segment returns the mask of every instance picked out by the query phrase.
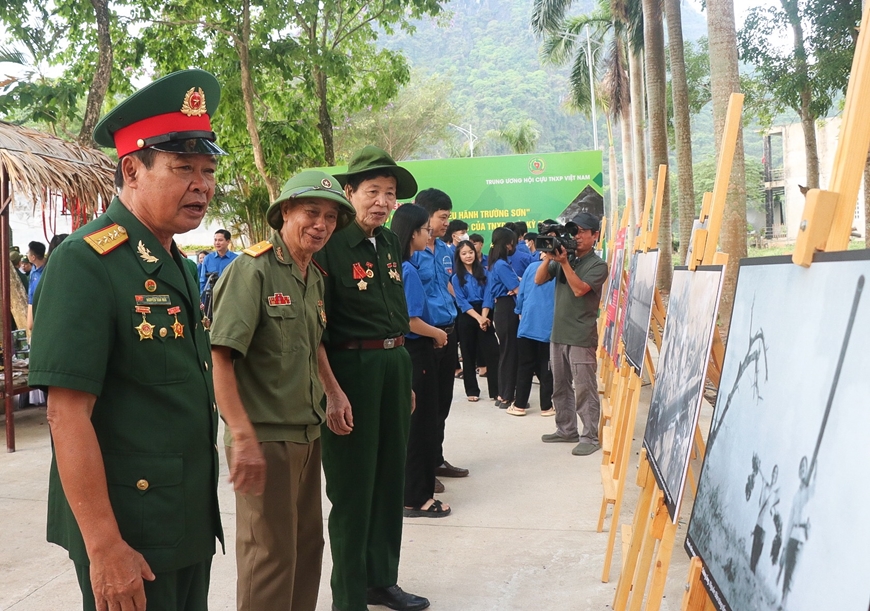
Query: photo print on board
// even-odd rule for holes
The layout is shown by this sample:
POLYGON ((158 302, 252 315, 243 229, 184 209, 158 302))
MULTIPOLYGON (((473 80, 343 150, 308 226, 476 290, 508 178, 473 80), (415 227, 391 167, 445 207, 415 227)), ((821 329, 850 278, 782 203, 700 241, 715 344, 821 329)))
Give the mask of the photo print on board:
POLYGON ((870 251, 818 254, 809 269, 792 264, 789 256, 751 259, 741 261, 722 377, 708 441, 707 452, 689 525, 686 549, 704 562, 703 580, 717 609, 739 611, 866 611, 870 605, 870 582, 867 578, 870 526, 867 519, 870 490, 864 483, 866 467, 870 462, 870 423, 867 342, 870 337, 870 299, 865 280, 870 277, 870 251))
POLYGON ((662 344, 643 442, 657 483, 663 493, 670 517, 676 521, 685 485, 696 425, 702 401, 723 276, 723 266, 704 266, 691 271, 684 267, 677 267, 674 272, 662 344))
POLYGON ((647 252, 636 252, 632 257, 629 278, 629 285, 623 334, 625 348, 624 355, 640 377, 642 374, 644 357, 649 330, 651 312, 653 302, 659 254, 659 250, 652 250, 647 252))
POLYGON ((625 256, 625 247, 626 229, 622 228, 618 231, 614 246, 613 259, 608 280, 605 305, 606 309, 605 324, 603 339, 603 345, 608 355, 615 357, 617 345, 617 323, 620 310, 624 309, 622 284, 625 256))

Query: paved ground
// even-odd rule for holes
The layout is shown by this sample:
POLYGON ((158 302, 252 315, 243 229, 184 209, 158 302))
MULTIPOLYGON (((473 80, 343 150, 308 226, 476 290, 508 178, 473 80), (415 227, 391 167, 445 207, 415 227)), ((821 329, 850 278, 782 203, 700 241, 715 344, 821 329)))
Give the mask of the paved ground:
MULTIPOLYGON (((467 479, 445 480, 446 492, 441 497, 453 507, 453 515, 440 519, 406 519, 399 584, 406 590, 429 597, 434 611, 505 611, 509 610, 578 611, 610 608, 618 577, 619 553, 615 559, 610 584, 600 580, 607 533, 594 532, 602 495, 599 472, 601 453, 581 458, 570 455, 571 444, 541 444, 540 435, 554 430, 553 418, 540 418, 535 397, 527 417, 511 417, 487 400, 474 404, 465 401, 461 383, 457 381, 454 405, 447 426, 446 456, 453 464, 471 469, 467 479)), ((17 452, 0 456, 0 610, 19 611, 73 610, 80 607, 80 597, 71 564, 62 549, 44 542, 47 482, 50 447, 44 409, 32 408, 16 413, 17 452)), ((234 610, 235 568, 232 545, 234 533, 234 501, 222 464, 220 499, 229 553, 215 557, 210 598, 212 610, 234 610)), ((686 506, 678 534, 662 611, 679 610, 688 561, 682 548, 689 511, 686 506)), ((327 542, 318 611, 331 609, 328 577, 331 566, 327 542)), ((638 493, 633 477, 635 457, 623 512, 624 521, 630 521, 638 493)), ((646 420, 649 386, 642 393, 635 448, 646 420)), ((324 520, 329 510, 324 494, 324 520)))

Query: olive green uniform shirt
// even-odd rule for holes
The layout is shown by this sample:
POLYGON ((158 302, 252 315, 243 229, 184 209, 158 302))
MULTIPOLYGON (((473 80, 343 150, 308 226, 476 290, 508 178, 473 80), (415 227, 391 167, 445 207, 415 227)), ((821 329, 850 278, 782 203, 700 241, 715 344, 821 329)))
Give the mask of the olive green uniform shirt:
MULTIPOLYGON (((103 216, 76 231, 55 250, 39 284, 34 301, 34 320, 29 379, 31 386, 67 388, 96 395, 92 420, 104 464, 110 502, 124 540, 143 555, 154 572, 172 571, 209 559, 215 552, 215 537, 222 539, 217 497, 218 457, 216 445, 217 415, 212 386, 210 344, 202 326, 197 288, 173 242, 170 255, 151 232, 116 198, 103 216), (101 255, 84 238, 97 232, 106 251, 101 255), (150 339, 141 337, 143 320, 154 329, 150 339), (110 227, 108 238, 102 229, 110 227)), ((75 563, 89 564, 81 533, 65 498, 54 458, 50 466, 47 539, 66 548, 75 563)))
POLYGON ((571 267, 578 277, 592 288, 581 297, 576 297, 564 276, 560 265, 554 261, 550 261, 548 269, 550 275, 556 279, 554 319, 551 339, 552 343, 584 347, 597 347, 598 343, 597 318, 603 285, 608 275, 607 265, 592 249, 587 254, 574 260, 571 267))
MULTIPOLYGON (((234 369, 242 402, 260 442, 283 441, 307 443, 320 437, 320 425, 326 419, 321 406, 323 390, 318 374, 317 351, 326 322, 324 307, 324 284, 322 274, 315 265, 309 265, 306 280, 277 232, 268 240, 274 247, 258 256, 243 253, 224 272, 214 289, 214 315, 210 333, 212 344, 231 348, 234 356, 234 369)), ((228 428, 225 432, 225 444, 232 446, 232 437, 228 428)))
POLYGON ((324 339, 325 345, 338 345, 353 339, 380 339, 403 336, 409 332, 409 317, 401 278, 402 260, 397 236, 384 226, 374 230, 375 248, 356 221, 343 230, 335 233, 322 250, 315 254, 315 260, 327 273, 325 299, 328 325, 324 339), (360 269, 366 274, 365 278, 358 278, 360 269))

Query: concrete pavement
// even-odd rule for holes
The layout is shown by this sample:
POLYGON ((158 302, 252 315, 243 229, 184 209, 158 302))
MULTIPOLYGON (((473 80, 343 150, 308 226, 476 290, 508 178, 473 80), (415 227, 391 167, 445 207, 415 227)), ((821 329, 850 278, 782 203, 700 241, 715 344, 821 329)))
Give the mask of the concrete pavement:
MULTIPOLYGON (((471 475, 463 479, 442 479, 447 491, 439 496, 453 507, 453 515, 440 519, 406 519, 399 582, 405 590, 429 597, 434 611, 505 611, 514 610, 577 611, 610 609, 617 581, 620 558, 616 550, 610 584, 599 581, 608 533, 595 533, 602 494, 599 471, 601 453, 579 458, 569 454, 574 444, 544 444, 539 437, 554 430, 553 418, 541 418, 536 395, 527 416, 514 418, 484 399, 477 403, 467 403, 461 381, 457 380, 453 407, 447 423, 445 455, 452 464, 470 469, 471 475)), ((80 610, 80 596, 72 565, 63 550, 45 542, 45 520, 50 443, 44 408, 30 408, 16 413, 17 453, 0 455, 0 611, 80 610)), ((219 494, 227 542, 227 555, 215 555, 210 596, 210 610, 235 610, 234 502, 221 447, 222 469, 219 494)), ((691 505, 686 504, 674 551, 662 611, 679 610, 689 563, 682 546, 691 505)), ((649 386, 643 387, 633 458, 621 523, 630 523, 638 493, 633 477, 649 398, 649 386)), ((329 573, 332 567, 326 542, 318 611, 330 609, 329 573)), ((324 521, 330 508, 324 493, 324 521)))

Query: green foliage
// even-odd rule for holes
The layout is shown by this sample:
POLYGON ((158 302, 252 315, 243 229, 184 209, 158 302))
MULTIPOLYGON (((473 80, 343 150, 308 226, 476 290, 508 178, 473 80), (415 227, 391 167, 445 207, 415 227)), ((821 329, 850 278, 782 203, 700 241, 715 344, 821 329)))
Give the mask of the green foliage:
POLYGON ((743 27, 738 34, 741 59, 753 65, 754 72, 743 80, 747 98, 747 109, 769 126, 774 116, 789 108, 799 112, 801 107, 801 92, 808 86, 811 98, 809 112, 813 118, 825 117, 830 111, 837 96, 845 88, 851 67, 857 28, 861 15, 861 3, 857 0, 840 0, 833 2, 818 0, 781 0, 781 5, 754 7, 747 12, 743 27), (801 24, 803 34, 802 49, 782 42, 793 39, 794 33, 789 20, 790 15, 801 24), (802 71, 802 62, 806 62, 806 75, 802 71))
POLYGON ((336 129, 336 158, 347 160, 358 150, 368 144, 373 144, 387 151, 396 160, 409 159, 448 138, 448 125, 458 120, 458 116, 450 101, 453 87, 450 82, 440 77, 424 77, 420 74, 413 74, 409 84, 401 88, 394 100, 379 109, 372 107, 366 108, 346 119, 336 129))
MULTIPOLYGON (((754 209, 760 211, 765 211, 764 172, 760 159, 746 155, 745 164, 747 209, 754 209)), ((717 162, 715 155, 711 155, 693 165, 693 171, 695 191, 695 209, 696 215, 700 213, 704 193, 713 191, 716 176, 717 162)), ((672 185, 677 181, 671 181, 672 185)))
POLYGON ((540 132, 537 123, 531 119, 527 118, 526 119, 509 123, 501 129, 496 130, 492 130, 486 134, 492 138, 498 139, 508 145, 515 154, 529 154, 535 152, 537 142, 540 136, 540 132))

